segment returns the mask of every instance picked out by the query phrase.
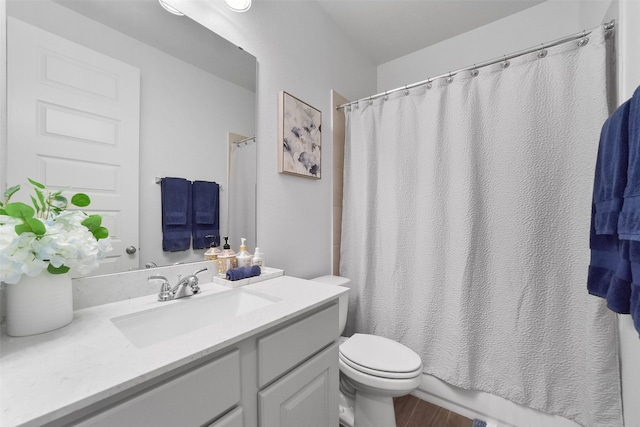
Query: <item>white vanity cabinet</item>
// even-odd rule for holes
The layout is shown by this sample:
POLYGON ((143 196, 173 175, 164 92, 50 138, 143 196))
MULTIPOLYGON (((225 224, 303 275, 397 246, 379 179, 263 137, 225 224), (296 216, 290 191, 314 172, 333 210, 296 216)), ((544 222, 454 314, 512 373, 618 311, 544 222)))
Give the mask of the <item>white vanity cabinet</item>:
POLYGON ((313 426, 332 427, 338 426, 338 336, 337 332, 338 312, 337 299, 330 303, 295 317, 210 355, 128 390, 50 423, 46 426, 111 427, 174 426, 241 427, 313 426))
MULTIPOLYGON (((231 352, 186 372, 169 376, 158 385, 131 396, 125 397, 110 407, 99 409, 95 415, 90 415, 82 421, 70 424, 80 427, 113 427, 164 426, 203 426, 240 403, 240 361, 239 350, 235 349, 231 352)), ((213 422, 212 426, 228 426, 243 425, 229 421, 223 424, 222 419, 220 424, 213 422)))
POLYGON ((338 344, 334 343, 284 377, 265 389, 259 392, 259 423, 260 427, 281 426, 332 427, 338 426, 338 344))
POLYGON ((338 425, 338 350, 336 321, 338 317, 338 308, 336 304, 297 322, 258 339, 259 385, 262 389, 258 394, 259 414, 259 423, 260 427, 281 426, 320 426, 334 427, 338 425))

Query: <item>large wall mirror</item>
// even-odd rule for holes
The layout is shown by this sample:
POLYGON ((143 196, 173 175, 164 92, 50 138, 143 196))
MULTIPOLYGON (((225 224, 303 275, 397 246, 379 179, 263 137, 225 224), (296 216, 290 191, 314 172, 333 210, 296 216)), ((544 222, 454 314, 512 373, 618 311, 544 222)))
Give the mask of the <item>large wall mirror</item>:
POLYGON ((26 183, 28 177, 40 180, 54 189, 69 187, 86 192, 92 197, 92 209, 101 213, 114 238, 114 258, 93 275, 201 260, 205 249, 168 252, 162 250, 161 187, 156 180, 165 177, 180 177, 189 180, 214 181, 220 185, 220 235, 229 237, 234 248, 244 236, 250 248, 256 246, 256 144, 255 140, 256 62, 254 57, 187 17, 173 15, 163 9, 157 0, 7 0, 8 134, 8 157, 7 184, 26 183), (106 153, 114 147, 127 148, 126 131, 136 136, 138 144, 133 153, 123 151, 116 160, 106 153), (111 116, 117 102, 126 97, 132 104, 111 116), (87 154, 76 156, 79 144, 88 148, 87 154), (120 76, 130 75, 132 83, 120 83, 120 76), (109 66, 95 65, 94 61, 106 61, 109 66), (80 73, 88 70, 89 78, 80 73), (122 208, 128 203, 132 210, 122 208))

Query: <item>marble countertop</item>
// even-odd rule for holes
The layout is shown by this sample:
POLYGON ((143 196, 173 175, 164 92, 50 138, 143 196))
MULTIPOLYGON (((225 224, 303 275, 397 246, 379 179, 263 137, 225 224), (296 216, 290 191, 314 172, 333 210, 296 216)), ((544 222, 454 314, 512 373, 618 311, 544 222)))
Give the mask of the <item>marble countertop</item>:
POLYGON ((332 300, 348 290, 344 288, 286 276, 281 276, 241 287, 256 292, 278 298, 278 302, 246 314, 230 322, 199 328, 180 336, 141 348, 131 344, 110 320, 115 317, 170 304, 189 304, 190 299, 234 290, 216 283, 201 283, 202 293, 185 299, 159 303, 155 294, 74 311, 73 323, 56 331, 28 337, 8 337, 3 327, 0 339, 0 423, 3 427, 40 425, 66 415, 215 352, 332 300))

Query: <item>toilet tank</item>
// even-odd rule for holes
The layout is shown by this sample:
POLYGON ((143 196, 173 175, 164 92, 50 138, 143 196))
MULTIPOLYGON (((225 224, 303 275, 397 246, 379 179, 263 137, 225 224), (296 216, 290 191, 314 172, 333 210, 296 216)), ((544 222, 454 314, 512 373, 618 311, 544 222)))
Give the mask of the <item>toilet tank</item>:
MULTIPOLYGON (((339 335, 343 335, 342 334, 345 328, 347 318, 348 308, 349 295, 350 294, 346 293, 339 296, 339 335)), ((312 279, 310 280, 330 285, 348 287, 349 289, 350 279, 344 277, 331 275, 327 275, 312 279)))

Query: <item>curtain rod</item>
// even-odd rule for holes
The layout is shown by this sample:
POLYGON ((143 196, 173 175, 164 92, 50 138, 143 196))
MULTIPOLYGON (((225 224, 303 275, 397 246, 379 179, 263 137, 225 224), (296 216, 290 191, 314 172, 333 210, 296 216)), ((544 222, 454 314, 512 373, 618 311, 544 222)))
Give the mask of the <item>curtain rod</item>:
POLYGON ((250 137, 248 137, 237 141, 233 141, 232 144, 238 144, 238 145, 242 143, 246 143, 252 140, 255 140, 256 137, 254 136, 250 137))
MULTIPOLYGON (((354 101, 335 106, 337 111, 353 104, 357 104, 362 101, 370 101, 402 90, 406 90, 427 84, 431 84, 435 80, 446 77, 451 81, 456 74, 466 71, 472 71, 472 75, 476 76, 478 72, 477 69, 498 63, 502 63, 504 68, 509 66, 509 60, 532 52, 539 51, 540 58, 546 56, 545 49, 570 41, 580 39, 579 44, 581 46, 588 44, 588 39, 586 36, 599 27, 599 26, 590 30, 584 31, 560 38, 550 42, 526 49, 507 55, 453 71, 415 83, 407 85, 380 93, 354 101)), ((615 27, 615 21, 613 18, 611 21, 603 24, 605 32, 615 27)))

